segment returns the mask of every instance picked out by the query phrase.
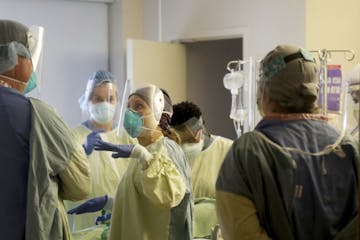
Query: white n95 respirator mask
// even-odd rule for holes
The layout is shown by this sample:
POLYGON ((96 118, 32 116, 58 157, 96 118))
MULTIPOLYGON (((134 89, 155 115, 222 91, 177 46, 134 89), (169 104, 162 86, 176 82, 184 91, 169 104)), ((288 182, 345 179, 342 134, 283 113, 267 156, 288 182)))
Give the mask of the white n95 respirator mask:
POLYGON ((101 102, 103 103, 91 104, 90 103, 89 109, 90 115, 93 120, 100 124, 103 124, 108 123, 113 120, 114 115, 115 111, 115 105, 111 104, 107 102, 101 102))
POLYGON ((181 145, 182 148, 184 152, 187 159, 190 160, 195 159, 201 152, 204 146, 204 139, 201 139, 199 142, 195 143, 185 143, 181 145))

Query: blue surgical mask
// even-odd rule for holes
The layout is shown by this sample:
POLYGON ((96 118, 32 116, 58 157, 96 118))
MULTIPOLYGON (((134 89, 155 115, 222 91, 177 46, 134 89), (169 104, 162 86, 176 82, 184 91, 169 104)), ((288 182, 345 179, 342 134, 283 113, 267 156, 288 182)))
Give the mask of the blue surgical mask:
POLYGON ((32 73, 23 92, 25 94, 29 93, 31 91, 36 88, 37 84, 37 77, 35 72, 32 72, 32 73))
POLYGON ((143 126, 143 119, 141 115, 139 113, 131 111, 132 110, 127 110, 125 113, 124 119, 124 123, 123 125, 128 134, 132 137, 135 138, 139 135, 143 126))

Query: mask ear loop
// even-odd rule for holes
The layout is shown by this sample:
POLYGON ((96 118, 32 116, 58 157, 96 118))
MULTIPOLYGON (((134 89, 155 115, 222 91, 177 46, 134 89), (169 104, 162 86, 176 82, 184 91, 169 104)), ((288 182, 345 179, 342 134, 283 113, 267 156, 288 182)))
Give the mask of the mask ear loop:
MULTIPOLYGON (((25 86, 24 89, 27 85, 27 83, 23 82, 13 78, 0 74, 1 77, 6 79, 15 83, 20 84, 25 86)), ((14 86, 10 83, 7 82, 3 80, 0 80, 0 85, 6 87, 16 89, 16 86, 14 86)))

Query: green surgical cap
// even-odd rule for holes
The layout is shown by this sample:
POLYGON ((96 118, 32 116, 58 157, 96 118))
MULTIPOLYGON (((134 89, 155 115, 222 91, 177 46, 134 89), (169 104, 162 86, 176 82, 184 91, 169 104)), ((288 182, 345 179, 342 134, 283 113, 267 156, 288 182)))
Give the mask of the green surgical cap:
POLYGON ((260 63, 260 79, 259 84, 271 98, 277 102, 282 108, 303 109, 304 107, 316 102, 318 95, 319 72, 318 67, 311 53, 304 49, 296 46, 288 45, 279 45, 265 56, 260 63))

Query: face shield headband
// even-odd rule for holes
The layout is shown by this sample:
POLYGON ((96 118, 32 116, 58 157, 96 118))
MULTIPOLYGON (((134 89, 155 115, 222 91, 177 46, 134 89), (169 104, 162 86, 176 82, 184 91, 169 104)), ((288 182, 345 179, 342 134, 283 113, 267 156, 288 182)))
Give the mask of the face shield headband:
POLYGON ((296 59, 303 59, 306 61, 314 62, 315 64, 315 60, 310 52, 304 49, 300 48, 299 52, 294 53, 284 57, 280 56, 277 56, 268 62, 266 63, 262 61, 260 64, 261 65, 260 70, 260 82, 266 82, 271 80, 271 78, 278 74, 280 71, 286 68, 286 64, 296 59))

